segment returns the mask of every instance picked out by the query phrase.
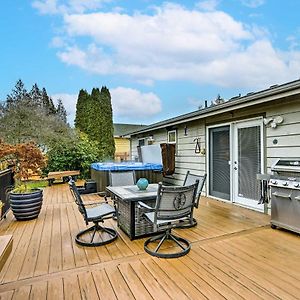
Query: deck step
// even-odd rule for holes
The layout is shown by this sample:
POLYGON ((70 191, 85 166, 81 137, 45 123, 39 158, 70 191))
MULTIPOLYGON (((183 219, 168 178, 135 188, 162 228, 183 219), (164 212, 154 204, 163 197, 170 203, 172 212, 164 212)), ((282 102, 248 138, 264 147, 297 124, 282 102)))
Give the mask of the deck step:
POLYGON ((12 235, 2 235, 4 236, 0 236, 0 271, 1 271, 12 250, 13 240, 13 239, 12 235))

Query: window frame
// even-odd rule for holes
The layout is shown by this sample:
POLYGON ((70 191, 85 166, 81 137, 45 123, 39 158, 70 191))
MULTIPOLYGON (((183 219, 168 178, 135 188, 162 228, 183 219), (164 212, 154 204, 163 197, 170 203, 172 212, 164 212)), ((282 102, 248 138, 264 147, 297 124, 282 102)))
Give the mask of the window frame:
POLYGON ((177 144, 177 130, 175 129, 173 130, 169 130, 167 133, 167 140, 169 144, 177 144), (173 134, 174 132, 175 141, 170 141, 170 135, 173 134))
POLYGON ((138 146, 145 146, 146 144, 146 138, 139 138, 138 141, 138 146), (140 144, 140 141, 143 141, 143 144, 140 144))

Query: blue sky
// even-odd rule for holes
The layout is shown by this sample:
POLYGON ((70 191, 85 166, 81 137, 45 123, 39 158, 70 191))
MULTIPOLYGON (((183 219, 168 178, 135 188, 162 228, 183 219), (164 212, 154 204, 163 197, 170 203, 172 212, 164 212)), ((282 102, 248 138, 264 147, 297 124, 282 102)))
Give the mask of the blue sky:
POLYGON ((271 85, 298 79, 300 74, 300 24, 299 20, 300 0, 256 0, 156 1, 146 0, 135 1, 109 0, 52 0, 16 1, 2 0, 0 15, 1 53, 0 58, 0 99, 4 100, 11 91, 18 79, 22 79, 28 89, 36 82, 40 87, 45 87, 54 100, 61 98, 66 106, 70 123, 73 121, 78 91, 83 88, 89 91, 94 87, 107 86, 111 92, 115 122, 148 124, 195 110, 206 100, 213 101, 219 94, 225 99, 241 94, 266 88, 271 85))

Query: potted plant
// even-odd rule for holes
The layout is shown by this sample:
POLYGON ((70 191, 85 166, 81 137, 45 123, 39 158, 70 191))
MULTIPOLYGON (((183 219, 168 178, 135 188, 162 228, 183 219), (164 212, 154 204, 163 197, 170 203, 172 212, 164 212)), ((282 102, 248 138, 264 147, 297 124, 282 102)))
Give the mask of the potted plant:
POLYGON ((41 151, 34 142, 30 142, 13 145, 8 144, 0 140, 0 160, 6 160, 11 165, 14 176, 15 188, 9 193, 10 205, 12 210, 17 220, 26 220, 36 218, 39 214, 41 209, 43 198, 43 191, 40 189, 33 189, 27 185, 27 181, 31 173, 40 173, 41 168, 45 166, 45 160, 41 151))

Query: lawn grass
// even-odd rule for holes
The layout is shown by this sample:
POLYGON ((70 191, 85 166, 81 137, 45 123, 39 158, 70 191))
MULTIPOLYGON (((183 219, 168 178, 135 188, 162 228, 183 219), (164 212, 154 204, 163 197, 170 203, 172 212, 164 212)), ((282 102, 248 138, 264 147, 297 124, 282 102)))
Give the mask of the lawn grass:
POLYGON ((28 189, 32 189, 43 188, 47 186, 48 186, 48 181, 46 180, 39 180, 37 181, 30 181, 26 182, 26 185, 28 189))

